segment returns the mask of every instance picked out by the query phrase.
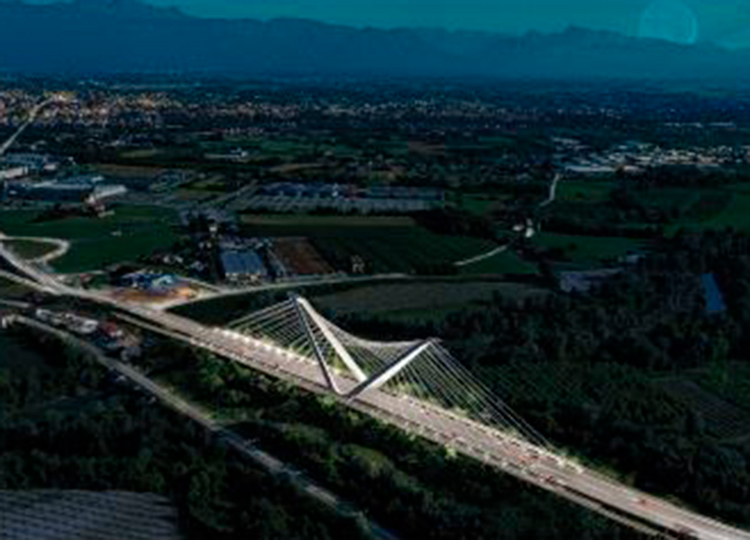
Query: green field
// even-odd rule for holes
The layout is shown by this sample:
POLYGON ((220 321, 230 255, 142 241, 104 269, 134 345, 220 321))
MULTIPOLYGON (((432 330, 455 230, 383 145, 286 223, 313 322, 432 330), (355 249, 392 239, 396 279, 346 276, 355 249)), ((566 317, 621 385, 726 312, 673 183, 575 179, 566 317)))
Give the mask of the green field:
MULTIPOLYGON (((328 155, 340 158, 357 156, 360 152, 356 149, 343 144, 337 144, 331 141, 320 142, 290 138, 281 138, 273 139, 257 137, 230 137, 223 141, 217 142, 201 142, 201 148, 206 152, 227 152, 237 148, 241 148, 252 152, 251 159, 275 157, 282 158, 286 161, 294 160, 303 157, 328 155)), ((405 143, 401 146, 405 148, 405 143)))
POLYGON ((434 266, 451 265, 455 262, 491 250, 493 242, 476 238, 436 235, 420 227, 411 218, 393 217, 292 216, 245 216, 242 221, 245 235, 264 237, 283 237, 296 236, 309 238, 329 262, 337 269, 346 271, 350 269, 352 256, 359 256, 363 258, 368 273, 381 273, 402 272, 406 273, 423 272, 434 266))
POLYGON ((65 256, 52 262, 54 267, 59 272, 67 273, 91 271, 110 264, 136 260, 140 256, 148 255, 157 250, 169 248, 178 238, 174 229, 177 223, 176 212, 164 208, 150 207, 130 207, 124 206, 115 209, 115 214, 104 218, 77 217, 43 222, 34 222, 39 212, 32 210, 4 211, 0 214, 0 231, 10 236, 47 237, 70 240, 72 244, 71 249, 65 256))
POLYGON ((4 243, 16 254, 22 258, 27 259, 36 259, 44 256, 52 252, 56 249, 56 245, 47 242, 23 240, 11 240, 4 243))
POLYGON ((608 200, 611 192, 615 186, 615 183, 610 181, 594 181, 564 180, 557 186, 557 198, 562 201, 577 202, 589 202, 593 203, 602 202, 608 200))
POLYGON ((494 195, 488 194, 484 195, 476 194, 467 194, 459 198, 459 205, 461 209, 471 214, 479 216, 487 216, 505 200, 507 200, 507 196, 494 195))
POLYGON ((534 274, 538 273, 538 268, 533 264, 523 260, 514 251, 506 251, 490 258, 461 268, 459 274, 466 275, 514 274, 534 274))
POLYGON ((740 230, 746 231, 750 231, 750 193, 736 193, 723 211, 713 218, 692 225, 690 226, 705 229, 713 228, 720 229, 730 227, 740 230))
POLYGON ((388 314, 395 315, 403 313, 422 312, 426 313, 461 308, 473 302, 491 300, 494 294, 498 294, 506 298, 520 299, 547 294, 546 291, 525 285, 492 281, 454 282, 394 283, 366 285, 339 292, 310 296, 311 301, 318 307, 331 310, 337 314, 354 314, 364 311, 373 314, 388 314))
POLYGON ((534 239, 536 244, 547 248, 559 248, 564 250, 566 255, 573 263, 582 264, 598 263, 604 260, 625 256, 630 252, 636 252, 642 250, 644 246, 644 242, 640 240, 615 237, 601 237, 581 236, 547 233, 543 233, 534 239))

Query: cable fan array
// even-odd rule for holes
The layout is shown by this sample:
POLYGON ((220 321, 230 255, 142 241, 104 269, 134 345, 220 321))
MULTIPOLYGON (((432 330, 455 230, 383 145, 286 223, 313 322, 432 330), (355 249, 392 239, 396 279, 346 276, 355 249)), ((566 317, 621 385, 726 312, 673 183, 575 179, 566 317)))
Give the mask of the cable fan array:
POLYGON ((381 342, 364 339, 351 334, 324 318, 304 298, 294 297, 235 321, 230 325, 232 329, 257 339, 266 340, 319 364, 331 391, 355 400, 361 393, 379 391, 416 400, 505 432, 510 432, 538 446, 550 447, 544 437, 530 426, 525 421, 475 377, 436 340, 420 340, 397 342, 381 342))

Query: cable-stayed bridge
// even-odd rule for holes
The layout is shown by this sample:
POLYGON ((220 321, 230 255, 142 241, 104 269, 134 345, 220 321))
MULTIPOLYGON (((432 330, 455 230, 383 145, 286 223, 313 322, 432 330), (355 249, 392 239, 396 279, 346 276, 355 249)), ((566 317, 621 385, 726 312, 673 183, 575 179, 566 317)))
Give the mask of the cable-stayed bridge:
POLYGON ((227 328, 212 328, 175 315, 116 300, 104 295, 67 286, 35 266, 24 261, 5 248, 0 234, 0 256, 19 276, 39 289, 92 302, 114 311, 134 324, 209 351, 317 394, 331 396, 341 404, 490 465, 518 478, 633 527, 678 538, 694 538, 718 540, 750 540, 749 533, 627 486, 567 459, 477 380, 435 339, 387 343, 363 339, 349 333, 322 317, 305 299, 297 297, 244 317, 227 328))
POLYGON ((321 383, 331 392, 348 402, 361 398, 368 393, 382 393, 422 403, 491 428, 542 448, 551 448, 543 437, 475 378, 435 339, 394 342, 382 342, 363 339, 351 334, 324 318, 305 298, 295 296, 229 324, 228 336, 239 334, 247 339, 266 341, 301 360, 317 365, 321 383))
POLYGON ((576 463, 554 448, 542 436, 480 382, 435 339, 386 343, 364 339, 348 332, 322 317, 305 298, 293 297, 288 300, 248 315, 223 328, 208 330, 212 342, 218 335, 221 345, 215 351, 280 378, 291 379, 307 389, 336 397, 343 404, 483 462, 630 526, 679 538, 750 539, 750 534, 621 484, 576 463))

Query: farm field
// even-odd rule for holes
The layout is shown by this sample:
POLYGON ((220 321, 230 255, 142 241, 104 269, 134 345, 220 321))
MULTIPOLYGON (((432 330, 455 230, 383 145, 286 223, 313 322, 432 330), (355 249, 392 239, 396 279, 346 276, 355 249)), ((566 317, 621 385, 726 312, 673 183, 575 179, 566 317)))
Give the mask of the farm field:
POLYGON ((629 238, 580 236, 548 233, 543 233, 535 238, 534 242, 538 245, 548 248, 558 248, 564 250, 566 256, 574 263, 584 264, 597 263, 607 259, 617 258, 626 255, 630 252, 638 251, 644 248, 644 241, 629 238))
POLYGON ((320 295, 313 295, 311 299, 317 307, 330 310, 339 315, 355 314, 363 310, 371 314, 397 314, 403 312, 422 311, 429 312, 464 307, 469 303, 491 300, 494 294, 498 294, 506 298, 523 299, 548 294, 547 291, 524 285, 489 281, 475 282, 433 282, 371 285, 363 286, 340 292, 320 295))
MULTIPOLYGON (((266 291, 260 290, 214 299, 208 299, 177 307, 172 310, 176 314, 195 320, 204 324, 223 326, 250 313, 288 299, 290 293, 296 293, 310 298, 327 294, 348 290, 366 285, 386 282, 390 283, 395 280, 374 277, 364 282, 335 284, 313 283, 300 286, 291 284, 287 287, 266 291)), ((412 281, 408 278, 403 278, 404 281, 412 281)), ((396 278, 399 282, 402 278, 396 278)))
POLYGON ((703 229, 715 228, 720 229, 731 227, 738 230, 746 231, 750 231, 750 193, 735 193, 724 210, 714 217, 705 221, 691 225, 691 227, 703 229))
POLYGON ((468 194, 460 198, 459 205, 463 210, 474 215, 481 216, 486 216, 488 215, 505 200, 507 200, 508 196, 492 195, 468 194))
POLYGON ((115 214, 101 219, 97 218, 78 217, 35 223, 38 212, 33 210, 3 211, 0 215, 0 230, 11 236, 50 237, 70 240, 72 244, 71 249, 65 256, 54 261, 53 265, 56 270, 63 273, 83 272, 98 269, 106 265, 134 260, 141 256, 151 254, 153 251, 170 247, 178 238, 172 227, 176 224, 176 214, 170 210, 153 207, 133 207, 123 206, 115 209, 115 214))
POLYGON ((0 491, 0 523, 16 524, 11 530, 21 530, 18 524, 22 522, 24 531, 44 531, 45 535, 61 538, 86 538, 95 535, 100 538, 114 538, 110 531, 117 531, 116 536, 122 538, 150 537, 166 540, 177 540, 183 537, 179 530, 177 512, 168 498, 149 493, 84 491, 80 490, 42 490, 0 491), (82 519, 77 523, 71 523, 70 516, 86 516, 93 512, 96 517, 89 520, 82 519))
POLYGON ((414 273, 429 272, 431 268, 447 265, 492 249, 493 243, 485 240, 467 237, 445 236, 434 234, 420 227, 410 218, 394 217, 287 216, 244 216, 242 221, 245 234, 250 236, 271 237, 303 236, 309 239, 328 262, 338 270, 350 271, 352 257, 359 256, 364 260, 366 273, 390 273, 395 272, 414 273))
POLYGON ((522 259, 513 251, 507 251, 484 260, 461 268, 460 275, 480 275, 503 274, 538 274, 538 268, 533 264, 522 259))
MULTIPOLYGON (((707 431, 722 439, 736 439, 745 437, 750 435, 750 419, 746 410, 723 398, 726 393, 713 391, 718 386, 709 389, 695 381, 692 377, 676 377, 660 381, 661 386, 672 396, 688 404, 700 414, 705 423, 707 431)), ((742 388, 738 386, 733 389, 737 390, 742 388)), ((747 383, 747 379, 743 382, 747 383)))
POLYGON ((615 187, 615 183, 610 181, 602 181, 564 180, 559 185, 557 189, 557 197, 559 200, 573 202, 589 202, 594 203, 606 201, 609 197, 611 192, 615 187))
POLYGON ((205 152, 226 152, 238 148, 250 151, 252 159, 275 157, 282 158, 286 161, 293 161, 304 158, 308 158, 313 155, 321 155, 326 154, 338 157, 347 157, 356 156, 360 151, 345 145, 332 143, 320 143, 291 138, 278 138, 274 139, 255 137, 229 137, 223 142, 205 142, 200 144, 205 152))
POLYGON ((333 269, 320 255, 310 243, 307 239, 295 238, 283 238, 274 242, 273 251, 287 269, 296 275, 321 275, 333 273, 333 269))
POLYGON ((748 204, 750 193, 736 192, 730 189, 693 189, 674 187, 651 187, 647 189, 632 188, 625 191, 620 190, 615 194, 611 193, 619 186, 614 182, 570 180, 562 182, 558 188, 557 202, 550 207, 550 216, 563 221, 572 218, 592 229, 602 226, 620 229, 624 236, 636 236, 639 229, 664 225, 665 233, 672 234, 681 227, 698 228, 724 227, 726 223, 736 222, 736 217, 748 204))

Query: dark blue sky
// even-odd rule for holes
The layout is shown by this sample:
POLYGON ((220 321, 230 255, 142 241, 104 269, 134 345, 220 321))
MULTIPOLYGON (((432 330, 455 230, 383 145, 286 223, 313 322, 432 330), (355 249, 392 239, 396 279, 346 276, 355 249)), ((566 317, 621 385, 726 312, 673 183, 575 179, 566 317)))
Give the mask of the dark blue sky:
POLYGON ((614 30, 632 35, 644 32, 643 15, 651 5, 650 17, 645 34, 677 39, 694 39, 730 44, 735 43, 750 44, 750 0, 146 0, 154 4, 178 6, 188 13, 204 16, 269 18, 276 17, 302 17, 360 26, 367 25, 383 27, 408 26, 439 27, 486 30, 517 33, 533 29, 548 32, 562 29, 571 24, 595 28, 614 30))

